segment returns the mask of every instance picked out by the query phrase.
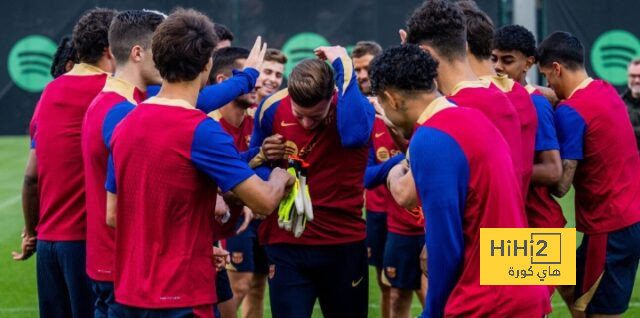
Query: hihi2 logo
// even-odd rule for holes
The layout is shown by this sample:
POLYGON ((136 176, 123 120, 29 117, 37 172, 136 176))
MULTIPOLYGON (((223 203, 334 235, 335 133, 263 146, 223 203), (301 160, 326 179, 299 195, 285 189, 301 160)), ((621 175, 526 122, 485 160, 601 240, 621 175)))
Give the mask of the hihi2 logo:
POLYGON ((575 285, 576 273, 576 233, 574 228, 549 228, 543 229, 521 228, 482 228, 480 234, 480 285, 575 285))

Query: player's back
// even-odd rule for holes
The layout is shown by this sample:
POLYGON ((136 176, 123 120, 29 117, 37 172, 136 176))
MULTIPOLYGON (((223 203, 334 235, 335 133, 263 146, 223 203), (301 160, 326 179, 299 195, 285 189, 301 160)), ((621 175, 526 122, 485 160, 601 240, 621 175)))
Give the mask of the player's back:
POLYGON ((561 141, 561 152, 564 159, 579 159, 573 184, 576 190, 576 221, 578 230, 590 234, 612 232, 640 221, 640 161, 634 135, 624 103, 610 84, 600 80, 586 81, 567 99, 559 103, 556 112, 556 118, 558 122, 558 134, 561 141), (564 136, 578 128, 583 138, 578 145, 569 144, 564 136), (582 158, 572 158, 576 152, 581 152, 582 158))
POLYGON ((523 191, 525 198, 528 190, 533 170, 534 153, 536 133, 538 123, 536 111, 535 107, 527 90, 520 84, 507 77, 506 75, 500 76, 497 75, 488 77, 508 98, 514 107, 519 117, 521 128, 521 132, 523 184, 523 191))
POLYGON ((523 174, 521 126, 518 114, 515 108, 504 93, 501 92, 493 83, 483 80, 477 81, 468 81, 459 83, 448 98, 456 104, 465 107, 473 108, 478 110, 488 118, 491 123, 493 123, 507 143, 509 147, 512 159, 512 164, 515 168, 516 174, 520 180, 523 174))
POLYGON ((35 125, 35 141, 38 170, 40 202, 40 218, 38 228, 38 238, 42 240, 84 240, 86 233, 85 219, 86 213, 84 190, 84 175, 81 146, 81 129, 85 113, 91 102, 104 86, 107 74, 98 68, 84 63, 74 65, 72 70, 49 83, 43 92, 38 108, 38 114, 35 125))
MULTIPOLYGON (((460 178, 460 183, 457 191, 462 191, 462 218, 460 222, 463 245, 459 273, 444 307, 444 316, 450 317, 465 316, 496 316, 500 317, 535 316, 539 317, 543 315, 547 293, 544 286, 481 286, 479 276, 479 236, 480 228, 523 228, 527 225, 521 194, 519 190, 520 179, 516 177, 511 161, 511 151, 501 134, 489 120, 477 110, 460 107, 451 107, 435 114, 418 128, 411 142, 410 149, 429 139, 433 140, 438 139, 434 144, 443 147, 449 145, 457 149, 452 151, 458 156, 446 159, 456 163, 455 170, 460 178)), ((429 199, 429 188, 421 188, 421 183, 438 176, 415 176, 423 205, 426 221, 426 242, 429 250, 438 251, 437 245, 444 239, 451 237, 449 217, 443 215, 439 199, 429 199)), ((446 272, 457 269, 446 268, 452 264, 441 264, 429 254, 429 266, 430 276, 436 277, 440 271, 446 272)), ((433 192, 440 186, 436 183, 431 184, 433 192)), ((453 251, 439 251, 445 255, 453 251)), ((412 149, 411 160, 415 160, 412 149)))
POLYGON ((111 146, 114 163, 118 197, 117 206, 116 263, 115 286, 117 301, 127 305, 146 308, 187 307, 215 302, 215 290, 212 286, 215 272, 211 259, 212 255, 213 233, 212 227, 217 185, 203 173, 197 170, 192 162, 191 153, 196 128, 208 118, 202 111, 169 104, 175 100, 152 98, 137 106, 117 127, 112 138, 111 146))

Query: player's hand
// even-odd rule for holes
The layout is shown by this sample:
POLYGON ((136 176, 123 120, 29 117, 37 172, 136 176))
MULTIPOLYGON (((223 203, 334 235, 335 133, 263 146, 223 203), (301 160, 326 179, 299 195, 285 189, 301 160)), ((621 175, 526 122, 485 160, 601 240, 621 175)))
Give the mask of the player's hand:
POLYGON ((399 36, 401 41, 401 45, 407 44, 406 43, 407 34, 406 30, 402 29, 400 29, 399 32, 399 36))
POLYGON ((222 219, 225 215, 226 214, 230 212, 230 208, 229 207, 222 196, 219 194, 217 194, 215 209, 214 216, 216 220, 217 221, 221 223, 222 223, 222 219))
POLYGON ((427 258, 428 258, 427 254, 426 245, 424 245, 421 252, 419 257, 420 263, 420 268, 423 274, 428 278, 427 258))
POLYGON ((285 155, 286 151, 286 147, 284 141, 284 137, 278 134, 275 134, 271 136, 264 139, 262 146, 262 151, 265 156, 268 160, 276 160, 283 159, 285 155))
POLYGON ((21 235, 22 239, 21 247, 21 251, 17 252, 13 251, 12 254, 12 258, 17 261, 27 260, 29 258, 35 253, 36 249, 37 237, 34 235, 28 235, 24 230, 21 235))
POLYGON ((407 173, 409 169, 406 163, 402 163, 407 161, 403 159, 403 161, 395 165, 389 172, 387 178, 387 185, 390 189, 390 184, 394 183, 395 182, 407 173))
POLYGON ((276 180, 282 182, 285 186, 285 190, 284 194, 285 196, 290 192, 292 188, 295 183, 295 177, 293 176, 288 172, 284 169, 277 167, 272 170, 269 180, 276 180))
POLYGON ((261 36, 258 36, 246 60, 245 59, 244 69, 251 68, 255 68, 253 69, 259 70, 263 63, 267 48, 267 44, 262 42, 261 36))
POLYGON ((348 54, 345 48, 341 46, 323 46, 315 49, 314 52, 317 57, 322 60, 328 60, 332 62, 341 56, 348 57, 348 54))
POLYGON ((250 208, 249 208, 245 206, 243 208, 243 218, 244 216, 243 222, 237 230, 235 234, 239 234, 245 231, 248 227, 250 223, 254 218, 253 212, 252 212, 250 208))
POLYGON ((229 252, 221 248, 214 246, 213 247, 213 260, 217 271, 220 271, 224 269, 227 264, 229 264, 230 260, 229 252))

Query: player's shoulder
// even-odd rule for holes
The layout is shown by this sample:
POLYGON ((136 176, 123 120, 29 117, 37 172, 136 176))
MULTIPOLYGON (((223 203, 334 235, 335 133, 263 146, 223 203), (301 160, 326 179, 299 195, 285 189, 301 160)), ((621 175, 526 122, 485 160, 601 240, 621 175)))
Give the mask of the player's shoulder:
POLYGON ((281 105, 283 101, 290 99, 287 88, 285 88, 273 94, 266 98, 259 106, 256 114, 260 123, 264 118, 266 113, 274 111, 281 105))

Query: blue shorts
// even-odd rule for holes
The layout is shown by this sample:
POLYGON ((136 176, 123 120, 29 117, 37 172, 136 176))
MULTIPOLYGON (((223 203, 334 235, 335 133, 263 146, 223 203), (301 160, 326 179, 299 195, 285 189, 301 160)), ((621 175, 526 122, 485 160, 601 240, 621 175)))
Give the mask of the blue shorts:
MULTIPOLYGON (((227 269, 238 272, 247 272, 264 274, 268 273, 267 259, 264 247, 259 244, 257 233, 261 220, 253 220, 244 232, 226 239, 226 248, 230 254, 231 262, 227 268, 227 269)), ((244 218, 240 217, 238 221, 238 228, 242 223, 244 218)))
POLYGON ((384 267, 383 276, 389 283, 391 287, 400 289, 417 290, 421 289, 422 274, 419 257, 425 241, 424 235, 403 235, 389 232, 387 238, 384 256, 384 267))
POLYGON ((216 273, 216 280, 215 284, 218 303, 224 302, 233 298, 233 294, 230 283, 228 275, 226 270, 223 270, 216 273))
POLYGON ((214 310, 213 305, 205 305, 188 308, 174 308, 152 309, 141 308, 133 307, 116 303, 111 308, 110 317, 117 318, 190 318, 194 317, 203 318, 214 318, 214 310))
POLYGON ((91 280, 92 282, 92 289, 96 298, 94 306, 94 318, 105 318, 109 316, 109 308, 115 303, 114 292, 114 286, 113 282, 91 280))
POLYGON ((589 314, 607 314, 612 315, 624 313, 628 308, 636 276, 640 254, 640 222, 623 229, 608 233, 592 235, 584 235, 582 243, 577 251, 577 271, 574 307, 589 314))
POLYGON ((383 268, 383 263, 385 244, 387 237, 387 213, 377 212, 366 210, 366 239, 368 262, 369 265, 379 268, 383 268))
POLYGON ((91 282, 86 272, 86 241, 47 241, 39 240, 36 247, 37 253, 36 259, 38 294, 40 317, 46 318, 51 317, 93 317, 95 297, 91 287, 91 282))
POLYGON ((366 258, 366 249, 364 241, 343 244, 317 246, 282 244, 274 244, 265 246, 269 262, 269 283, 271 311, 273 317, 286 318, 310 317, 317 298, 324 317, 349 317, 358 318, 367 316, 368 306, 368 268, 366 258))

